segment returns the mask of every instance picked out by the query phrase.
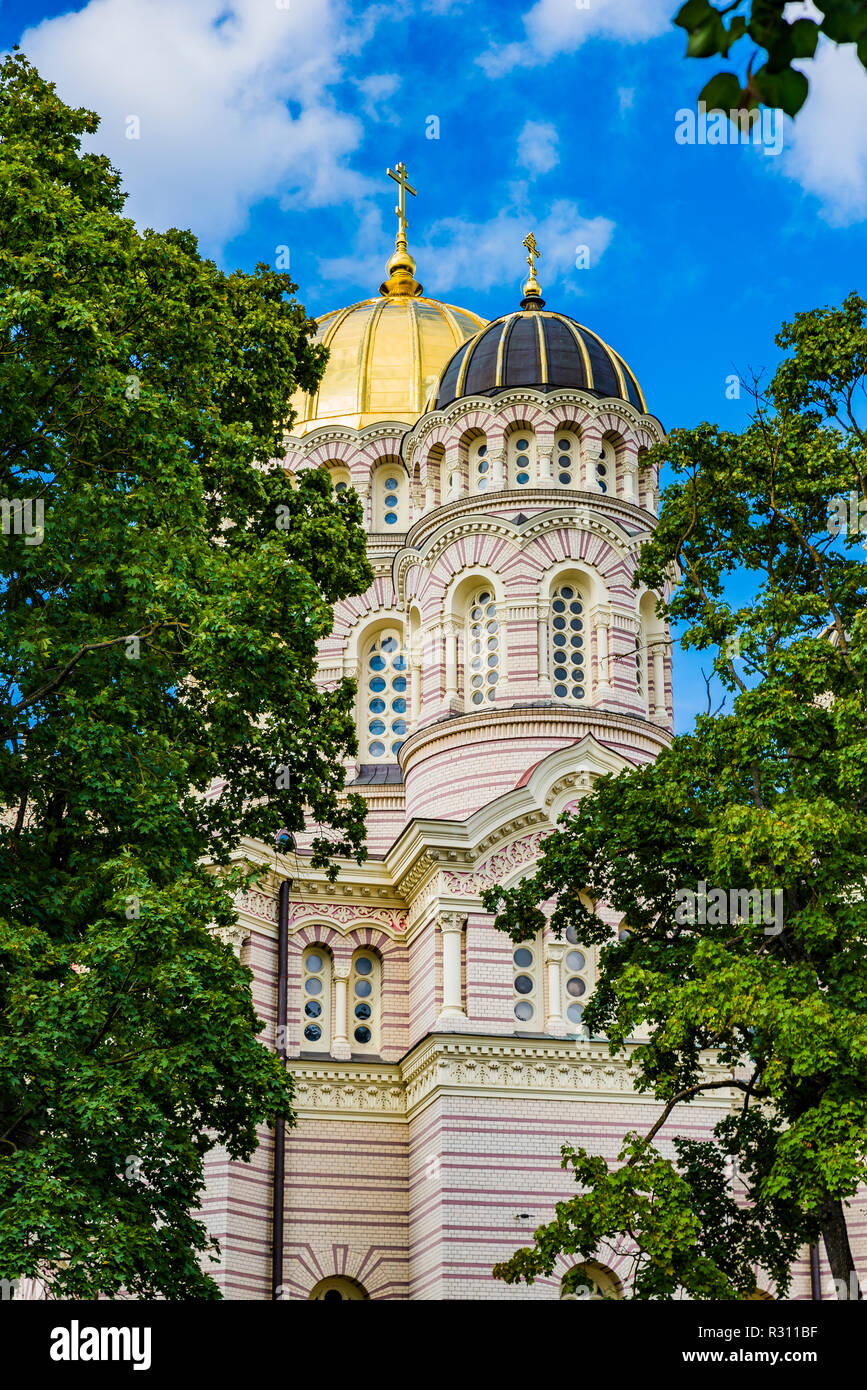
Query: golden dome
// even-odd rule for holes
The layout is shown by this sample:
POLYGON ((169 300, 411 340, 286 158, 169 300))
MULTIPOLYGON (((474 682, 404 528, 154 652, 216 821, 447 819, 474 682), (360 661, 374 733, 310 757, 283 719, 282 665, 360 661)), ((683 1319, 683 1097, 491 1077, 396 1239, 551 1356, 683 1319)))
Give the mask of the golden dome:
POLYGON ((411 425, 418 421, 438 374, 458 347, 484 327, 485 321, 469 311, 422 296, 383 295, 319 317, 316 340, 329 348, 329 360, 315 396, 297 393, 291 403, 298 417, 290 432, 297 437, 323 425, 340 424, 359 429, 376 421, 395 420, 411 425))
POLYGON ((415 195, 402 162, 387 174, 399 185, 398 228, 394 252, 387 265, 387 278, 380 287, 380 296, 318 317, 316 340, 329 348, 329 358, 316 394, 296 393, 290 404, 298 416, 290 431, 296 438, 322 426, 338 424, 358 429, 379 421, 392 420, 413 425, 424 412, 426 401, 439 374, 456 349, 485 326, 486 320, 464 309, 423 297, 423 287, 415 278, 416 263, 407 249, 405 193, 415 195))

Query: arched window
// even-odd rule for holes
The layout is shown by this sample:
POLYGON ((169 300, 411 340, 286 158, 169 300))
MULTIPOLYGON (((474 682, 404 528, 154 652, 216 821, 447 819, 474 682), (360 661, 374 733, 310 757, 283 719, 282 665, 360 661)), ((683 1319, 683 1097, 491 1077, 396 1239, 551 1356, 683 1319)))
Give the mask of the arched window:
POLYGON ((561 430, 556 433, 553 463, 555 484, 563 487, 580 486, 580 477, 581 459, 578 435, 566 430, 561 430))
POLYGON ((544 1026, 543 976, 541 937, 534 941, 523 943, 513 949, 512 957, 513 973, 513 1013, 518 1026, 542 1032, 544 1026))
POLYGON ((616 496, 616 457, 614 448, 610 441, 602 440, 595 465, 595 481, 598 491, 616 496))
POLYGON ((352 1052, 367 1052, 378 1054, 380 1046, 381 1026, 381 967, 377 954, 365 948, 354 954, 349 984, 350 1030, 350 1046, 352 1052))
POLYGON ((331 1276, 319 1281, 309 1293, 309 1300, 326 1301, 352 1301, 369 1300, 369 1295, 365 1288, 356 1280, 343 1276, 331 1276))
POLYGON ((565 937, 568 948, 563 960, 562 969, 563 996, 562 1009, 568 1033, 586 1036, 583 1022, 584 1007, 590 991, 591 979, 591 964, 587 948, 579 948, 577 932, 574 926, 566 928, 565 937))
POLYGON ((374 503, 374 530, 401 532, 407 528, 406 477, 402 469, 395 465, 385 464, 378 469, 375 476, 374 503))
POLYGON ((351 485, 351 476, 348 469, 344 466, 334 464, 329 466, 329 471, 333 489, 338 494, 345 493, 351 485))
POLYGON ((534 436, 529 431, 521 430, 509 437, 507 446, 509 486, 515 488, 527 487, 534 483, 536 474, 535 443, 534 436))
POLYGON ((362 692, 360 725, 362 757, 365 762, 394 762, 407 731, 407 666, 401 634, 397 629, 385 629, 365 644, 364 667, 360 684, 362 692))
POLYGON ((311 945, 305 949, 302 960, 301 1047, 302 1051, 319 1051, 327 1053, 330 1049, 331 1037, 331 957, 326 949, 317 945, 311 945))
POLYGON ((501 673, 500 626, 494 594, 489 586, 478 588, 472 596, 467 608, 465 651, 466 698, 469 708, 478 708, 488 701, 494 701, 501 673))
POLYGON ((595 1262, 589 1262, 572 1267, 563 1277, 561 1281, 560 1301, 622 1301, 621 1287, 615 1275, 605 1267, 595 1262))
POLYGON ((490 483, 490 461, 488 457, 488 447, 485 439, 478 439, 471 444, 469 452, 469 465, 470 487, 471 491, 476 493, 488 490, 490 483))
POLYGON ((552 593, 550 626, 552 690, 557 700, 583 701, 588 691, 588 659, 585 605, 578 587, 572 582, 563 582, 552 593))

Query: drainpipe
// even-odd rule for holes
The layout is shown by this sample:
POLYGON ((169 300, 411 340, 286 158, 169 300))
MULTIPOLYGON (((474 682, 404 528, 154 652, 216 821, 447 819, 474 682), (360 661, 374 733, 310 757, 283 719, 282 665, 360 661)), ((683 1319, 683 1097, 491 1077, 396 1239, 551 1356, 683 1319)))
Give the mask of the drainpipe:
POLYGON ((815 1301, 822 1301, 819 1253, 819 1247, 818 1243, 812 1243, 809 1248, 811 1287, 811 1298, 815 1301))
MULTIPOLYGON (((280 1115, 275 1121, 272 1212, 272 1300, 280 1300, 282 1296, 283 1272, 285 1157, 285 1119, 280 1115)), ((278 896, 277 1019, 277 1053, 285 1070, 286 1056, 288 958, 288 919, 289 895, 292 883, 291 878, 284 878, 280 884, 278 896)))

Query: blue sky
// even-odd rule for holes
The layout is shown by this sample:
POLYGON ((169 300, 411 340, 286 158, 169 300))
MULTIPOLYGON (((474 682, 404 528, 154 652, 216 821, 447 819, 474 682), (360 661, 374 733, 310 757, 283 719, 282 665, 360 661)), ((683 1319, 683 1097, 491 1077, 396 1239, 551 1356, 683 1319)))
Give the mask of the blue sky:
MULTIPOLYGON (((823 45, 812 71, 813 95, 796 123, 786 122, 779 156, 753 146, 680 145, 675 139, 678 110, 694 105, 707 65, 683 60, 684 36, 669 24, 678 0, 541 0, 536 4, 471 0, 357 4, 318 0, 97 0, 75 7, 35 0, 0 0, 0 46, 19 44, 66 100, 98 110, 104 123, 93 144, 110 155, 130 192, 128 210, 142 226, 188 225, 205 251, 227 269, 274 261, 280 246, 289 246, 292 272, 309 312, 316 314, 376 293, 394 241, 394 188, 384 168, 404 159, 419 196, 411 200, 409 237, 425 292, 493 317, 515 306, 526 270, 521 239, 533 227, 541 250, 539 276, 548 303, 594 328, 624 355, 640 379, 650 406, 667 428, 710 419, 735 429, 745 422, 747 401, 726 399, 726 378, 775 365, 774 333, 797 310, 839 302, 853 287, 863 291, 867 219, 867 77, 850 50, 823 45), (590 267, 576 269, 576 247, 590 247, 590 267), (129 139, 130 117, 138 117, 138 139, 129 139)), ((687 728, 705 699, 699 656, 676 654, 677 726, 687 728)))

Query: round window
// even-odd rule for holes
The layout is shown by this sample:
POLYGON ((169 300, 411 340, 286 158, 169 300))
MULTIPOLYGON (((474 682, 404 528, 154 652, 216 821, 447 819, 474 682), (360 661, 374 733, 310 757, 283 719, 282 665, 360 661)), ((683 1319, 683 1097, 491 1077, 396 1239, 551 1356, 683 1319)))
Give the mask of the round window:
POLYGON ((525 948, 517 948, 513 954, 513 960, 515 965, 523 969, 530 967, 533 962, 533 955, 531 951, 525 948))

